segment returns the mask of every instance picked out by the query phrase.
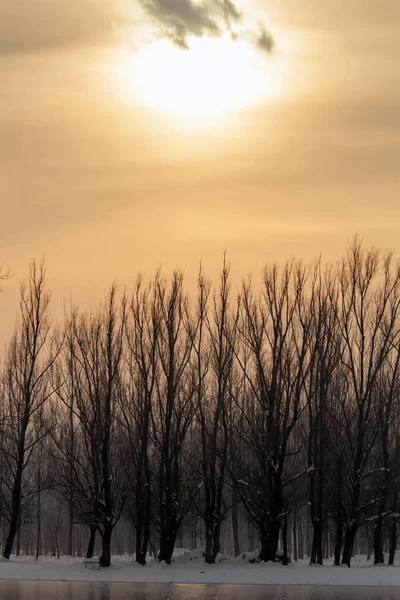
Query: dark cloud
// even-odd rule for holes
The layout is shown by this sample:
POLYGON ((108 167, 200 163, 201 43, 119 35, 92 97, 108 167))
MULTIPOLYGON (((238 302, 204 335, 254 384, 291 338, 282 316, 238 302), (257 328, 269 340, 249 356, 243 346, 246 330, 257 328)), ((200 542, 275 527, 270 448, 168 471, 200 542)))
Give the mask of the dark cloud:
MULTIPOLYGON (((234 25, 239 25, 242 31, 241 36, 254 38, 249 29, 245 24, 245 17, 232 0, 138 0, 144 9, 152 18, 162 36, 171 40, 178 46, 184 49, 188 49, 188 38, 192 36, 200 38, 205 36, 218 37, 227 32, 231 32, 233 40, 241 37, 234 29, 234 25)), ((260 34, 255 37, 256 46, 261 50, 271 52, 273 48, 273 38, 263 24, 260 34)))
POLYGON ((258 36, 256 40, 256 44, 259 49, 268 53, 270 53, 273 51, 275 43, 272 34, 266 28, 263 24, 260 24, 260 31, 258 36))
POLYGON ((273 46, 272 37, 264 26, 258 36, 247 25, 243 14, 236 5, 235 0, 130 0, 126 2, 119 0, 0 0, 0 53, 19 53, 75 45, 103 45, 114 42, 124 25, 132 26, 132 12, 138 2, 153 20, 160 34, 169 39, 182 48, 187 49, 189 36, 201 37, 205 36, 218 37, 227 32, 231 33, 232 39, 243 37, 251 39, 260 50, 270 52, 273 46))

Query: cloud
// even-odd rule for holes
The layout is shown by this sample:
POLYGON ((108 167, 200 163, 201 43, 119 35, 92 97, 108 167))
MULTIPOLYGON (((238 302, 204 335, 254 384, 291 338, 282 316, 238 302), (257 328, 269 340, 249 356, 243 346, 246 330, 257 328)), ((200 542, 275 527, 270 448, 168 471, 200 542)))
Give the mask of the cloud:
POLYGON ((219 37, 230 31, 233 39, 246 38, 251 38, 258 49, 270 53, 274 46, 272 34, 262 24, 260 33, 255 36, 252 27, 246 24, 244 15, 232 0, 139 0, 146 13, 151 17, 160 35, 172 41, 181 48, 188 49, 188 37, 193 36, 198 38, 205 37, 219 37))
POLYGON ((265 25, 261 23, 260 26, 260 31, 258 36, 256 40, 256 44, 259 49, 268 53, 270 53, 273 51, 275 43, 274 39, 271 33, 266 29, 265 25))
POLYGON ((263 24, 257 29, 247 21, 244 14, 238 7, 235 0, 0 0, 0 54, 32 52, 76 45, 107 45, 116 41, 126 27, 130 28, 134 21, 134 9, 141 5, 147 15, 151 17, 158 34, 173 41, 176 45, 184 49, 188 49, 188 39, 192 36, 200 38, 204 36, 217 37, 229 33, 233 39, 248 39, 260 50, 270 53, 273 47, 273 39, 271 34, 263 24))

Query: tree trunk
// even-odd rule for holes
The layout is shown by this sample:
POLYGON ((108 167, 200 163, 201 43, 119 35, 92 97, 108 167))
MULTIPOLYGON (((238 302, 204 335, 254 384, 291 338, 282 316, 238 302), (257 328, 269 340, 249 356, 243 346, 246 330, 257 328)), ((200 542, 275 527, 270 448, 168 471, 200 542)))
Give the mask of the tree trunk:
POLYGON ((19 522, 19 524, 16 536, 17 537, 16 552, 16 556, 20 556, 21 544, 21 526, 19 522))
POLYGON ((367 562, 369 562, 371 558, 372 553, 372 549, 371 545, 368 540, 367 545, 367 553, 366 551, 367 558, 367 562))
POLYGON ((374 564, 384 564, 383 543, 383 518, 382 514, 379 514, 374 530, 374 540, 373 544, 374 550, 374 564))
MULTIPOLYGON (((389 557, 388 564, 393 566, 397 544, 398 536, 398 530, 397 519, 394 515, 391 520, 389 534, 389 557)), ((393 499, 392 509, 393 513, 397 513, 398 492, 394 492, 393 499)))
POLYGON ((141 564, 144 565, 146 564, 146 559, 149 545, 150 537, 151 512, 152 500, 150 482, 150 471, 147 465, 146 470, 146 508, 144 522, 144 529, 142 545, 141 550, 141 564))
POLYGON ((60 557, 60 549, 58 541, 58 535, 60 520, 61 508, 61 504, 58 511, 56 526, 55 531, 55 546, 58 560, 60 557))
POLYGON ((39 519, 37 529, 37 535, 36 550, 35 557, 37 561, 38 559, 40 554, 41 536, 41 522, 39 519))
POLYGON ((208 527, 206 522, 206 528, 205 555, 205 562, 209 564, 213 564, 214 562, 212 558, 213 553, 212 544, 212 532, 208 527))
POLYGON ((101 567, 111 567, 111 541, 113 526, 106 525, 103 532, 102 539, 102 555, 100 559, 100 563, 101 567))
POLYGON ((9 531, 4 550, 3 555, 4 558, 9 559, 11 554, 14 543, 15 538, 18 530, 19 512, 19 507, 13 507, 11 520, 10 524, 9 531))
POLYGON ((278 523, 274 523, 271 528, 270 545, 270 549, 271 559, 274 563, 276 561, 276 557, 278 548, 279 540, 280 528, 280 524, 278 523))
POLYGON ((4 558, 9 559, 11 554, 12 549, 16 533, 16 527, 17 526, 12 523, 10 527, 9 533, 7 539, 4 550, 3 555, 4 558))
POLYGON ((136 530, 136 562, 142 565, 146 565, 146 558, 148 549, 149 541, 150 523, 148 517, 145 517, 144 522, 137 523, 136 530))
POLYGON ((280 527, 275 524, 269 524, 267 528, 262 529, 260 538, 261 546, 260 550, 259 559, 264 562, 268 562, 270 561, 275 562, 276 560, 277 549, 279 540, 279 535, 280 527))
POLYGON ((343 523, 341 519, 342 518, 338 518, 336 522, 336 534, 335 538, 334 559, 334 564, 337 566, 341 565, 340 564, 342 547, 343 543, 343 523))
POLYGON ((394 560, 396 551, 398 536, 398 528, 397 523, 395 519, 393 519, 390 525, 389 540, 389 557, 388 564, 390 565, 394 565, 394 560))
POLYGON ((141 550, 140 564, 145 565, 146 565, 146 559, 148 550, 150 534, 150 506, 145 521, 143 540, 141 550))
POLYGON ((269 540, 267 534, 262 532, 260 538, 260 547, 259 560, 266 562, 270 560, 269 553, 269 547, 270 549, 269 540))
POLYGON ((288 532, 288 527, 287 514, 285 514, 283 518, 282 531, 283 554, 282 564, 286 566, 287 566, 289 561, 288 552, 287 540, 288 532))
POLYGON ((93 556, 95 542, 96 534, 96 530, 97 530, 96 526, 92 525, 91 527, 90 525, 90 535, 87 549, 86 558, 90 560, 93 556))
POLYGON ((175 536, 172 531, 168 535, 161 536, 160 545, 159 560, 160 562, 164 561, 166 564, 170 565, 172 561, 172 557, 175 545, 176 534, 175 536))
POLYGON ((351 559, 353 554, 353 550, 355 538, 357 530, 356 526, 346 530, 345 536, 343 554, 342 559, 342 563, 350 567, 351 563, 351 559))
MULTIPOLYGON (((218 554, 220 550, 220 524, 215 525, 214 523, 206 522, 206 534, 205 557, 205 562, 209 564, 214 564, 218 554)), ((214 521, 214 518, 210 519, 210 520, 214 521)))
POLYGON ((330 558, 331 554, 330 551, 330 536, 329 529, 327 528, 326 527, 323 536, 323 557, 325 560, 330 558))
POLYGON ((237 504, 234 504, 233 508, 232 509, 232 529, 234 548, 234 556, 237 557, 240 553, 240 542, 238 526, 238 513, 237 504))
POLYGON ((144 565, 141 555, 142 551, 142 525, 138 517, 135 527, 135 531, 136 539, 135 543, 136 551, 136 563, 144 565))
POLYGON ((37 533, 36 548, 36 552, 35 556, 36 560, 38 560, 40 552, 41 540, 41 495, 40 490, 38 494, 37 505, 37 533))
POLYGON ((342 460, 342 456, 339 456, 336 461, 336 479, 337 490, 336 517, 336 535, 335 539, 334 562, 336 566, 340 566, 341 553, 343 541, 343 529, 342 498, 342 471, 343 467, 342 460))
POLYGON ((297 563, 298 557, 298 552, 297 531, 297 513, 296 508, 293 513, 293 555, 294 561, 296 561, 297 563))
POLYGON ((136 527, 136 562, 142 565, 146 565, 146 560, 149 543, 150 529, 151 496, 150 487, 150 476, 148 467, 146 464, 146 482, 144 486, 138 486, 138 492, 140 487, 141 493, 136 494, 136 508, 137 512, 136 527))
POLYGON ((310 560, 310 564, 323 564, 323 525, 324 523, 322 519, 316 519, 313 523, 313 535, 311 555, 310 560))
MULTIPOLYGON (((9 530, 3 554, 3 558, 9 559, 13 548, 15 537, 20 528, 20 515, 21 497, 22 479, 24 455, 23 449, 20 447, 25 444, 25 433, 23 439, 20 443, 19 456, 19 460, 16 473, 12 495, 12 510, 9 530)), ((17 554, 19 556, 19 546, 17 554)))
POLYGON ((73 493, 71 489, 69 504, 69 510, 68 533, 68 554, 73 557, 73 538, 74 518, 73 495, 73 493))
POLYGON ((74 492, 73 488, 74 480, 74 475, 73 462, 72 458, 74 454, 74 420, 73 397, 69 413, 70 443, 69 447, 70 459, 69 484, 70 488, 69 493, 69 511, 68 534, 68 553, 71 557, 73 554, 73 540, 74 518, 74 492))
POLYGON ((255 529, 251 521, 249 519, 248 521, 248 535, 249 551, 251 552, 255 550, 255 529))

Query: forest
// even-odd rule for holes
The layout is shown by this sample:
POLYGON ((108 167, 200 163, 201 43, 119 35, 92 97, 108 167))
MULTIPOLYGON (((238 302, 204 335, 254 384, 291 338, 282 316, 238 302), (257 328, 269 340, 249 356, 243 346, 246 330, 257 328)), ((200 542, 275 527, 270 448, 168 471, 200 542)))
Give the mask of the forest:
MULTIPOLYGON (((131 553, 142 566, 150 554, 170 565, 176 546, 204 548, 204 560, 212 565, 220 552, 229 550, 233 554, 258 548, 258 560, 288 562, 307 555, 312 565, 333 556, 335 565, 349 565, 359 550, 372 555, 375 563, 394 562, 400 522, 400 264, 392 252, 367 247, 356 237, 338 262, 325 264, 320 258, 309 264, 293 259, 281 265, 267 263, 259 282, 249 277, 234 287, 226 255, 217 281, 211 282, 200 267, 196 289, 188 291, 181 271, 166 277, 160 270, 148 281, 138 276, 130 294, 113 284, 96 309, 82 311, 72 302, 60 322, 53 318, 44 262, 31 262, 28 279, 21 286, 18 318, 13 335, 1 352, 0 395, 0 546, 6 560, 13 554, 100 555, 101 566, 110 566, 113 553, 131 553)), ((7 292, 7 277, 3 270, 3 294, 7 292)))

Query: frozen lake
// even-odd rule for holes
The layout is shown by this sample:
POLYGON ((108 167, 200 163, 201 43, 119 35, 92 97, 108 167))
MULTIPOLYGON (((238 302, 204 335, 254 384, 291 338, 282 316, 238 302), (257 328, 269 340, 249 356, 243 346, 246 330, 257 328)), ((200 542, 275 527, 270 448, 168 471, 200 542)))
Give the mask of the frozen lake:
POLYGON ((15 581, 5 580, 0 582, 0 600, 399 600, 399 588, 344 587, 286 586, 206 585, 111 583, 66 582, 26 581, 15 581))

